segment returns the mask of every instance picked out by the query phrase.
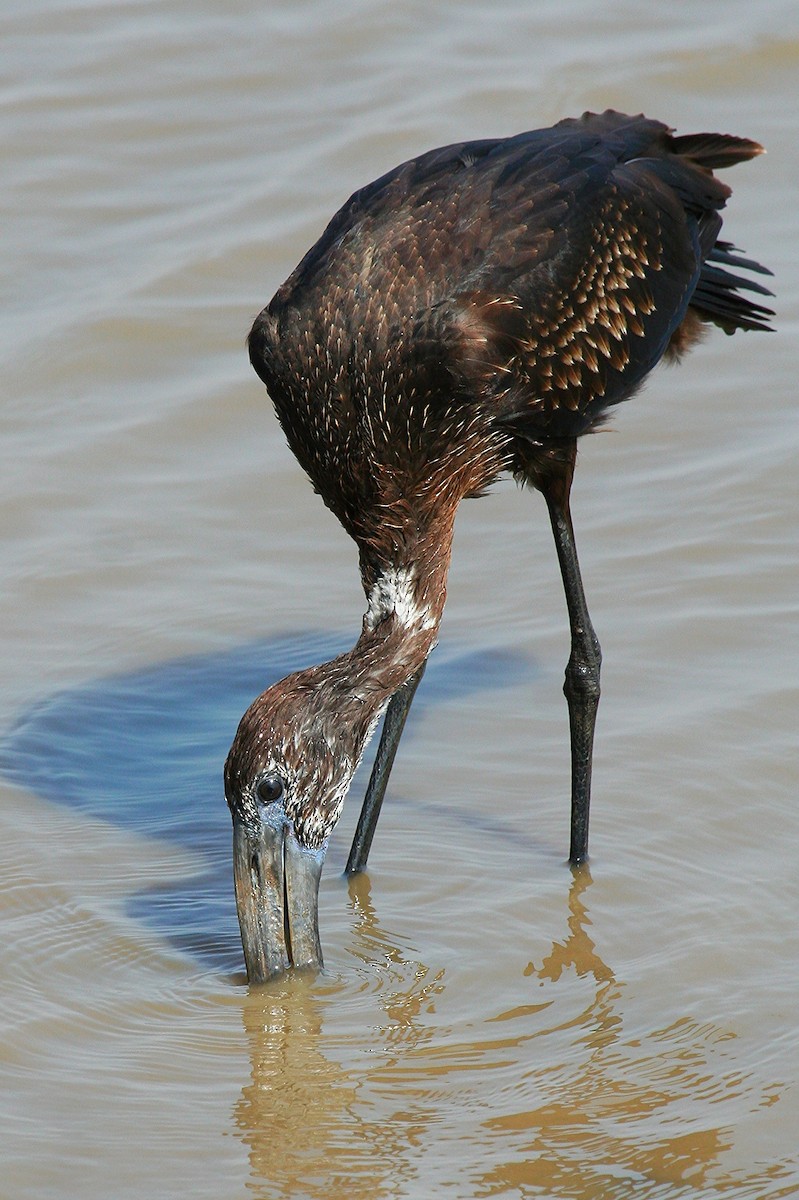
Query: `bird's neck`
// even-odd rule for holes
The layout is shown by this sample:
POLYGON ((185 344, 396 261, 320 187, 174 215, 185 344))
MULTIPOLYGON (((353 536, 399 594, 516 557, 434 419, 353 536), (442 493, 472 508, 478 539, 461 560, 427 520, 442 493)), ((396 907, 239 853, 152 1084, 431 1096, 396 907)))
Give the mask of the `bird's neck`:
POLYGON ((367 604, 361 636, 348 657, 358 673, 384 689, 388 698, 423 666, 437 641, 438 631, 446 597, 446 583, 450 560, 454 513, 450 519, 441 518, 431 525, 407 534, 396 542, 396 553, 377 561, 362 552, 361 565, 367 604))

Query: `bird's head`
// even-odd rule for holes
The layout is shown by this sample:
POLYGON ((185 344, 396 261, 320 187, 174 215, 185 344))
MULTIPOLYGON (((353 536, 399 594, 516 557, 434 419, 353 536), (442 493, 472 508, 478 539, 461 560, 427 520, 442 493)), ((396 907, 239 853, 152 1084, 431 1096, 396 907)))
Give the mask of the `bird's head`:
POLYGON ((286 677, 257 698, 241 720, 225 766, 225 791, 233 822, 235 894, 249 982, 260 983, 294 966, 314 969, 323 966, 318 927, 318 888, 329 836, 339 817, 349 785, 386 700, 376 693, 361 694, 342 680, 337 661, 286 677))

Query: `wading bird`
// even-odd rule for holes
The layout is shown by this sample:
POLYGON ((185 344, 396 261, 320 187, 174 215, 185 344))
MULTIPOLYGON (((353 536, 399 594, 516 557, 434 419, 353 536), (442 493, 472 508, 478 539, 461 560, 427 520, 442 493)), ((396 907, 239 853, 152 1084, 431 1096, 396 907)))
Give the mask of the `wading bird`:
POLYGON ((673 135, 662 123, 607 111, 505 139, 472 141, 431 151, 392 170, 350 198, 254 323, 249 342, 251 362, 268 389, 289 445, 322 498, 357 544, 366 605, 361 635, 351 652, 283 679, 253 702, 240 724, 225 767, 225 793, 233 817, 235 890, 248 977, 258 983, 293 966, 321 967, 317 892, 327 844, 366 744, 384 712, 383 732, 346 870, 364 869, 399 737, 442 619, 455 514, 461 498, 480 495, 505 471, 541 492, 548 506, 566 597, 572 640, 564 687, 570 718, 572 784, 570 862, 586 860, 594 724, 599 694, 600 649, 584 599, 569 507, 577 438, 600 425, 610 407, 630 397, 662 356, 680 356, 710 321, 726 331, 766 329, 771 310, 741 295, 739 289, 771 295, 742 271, 769 273, 718 239, 729 189, 711 173, 761 153, 757 142, 722 134, 673 135))

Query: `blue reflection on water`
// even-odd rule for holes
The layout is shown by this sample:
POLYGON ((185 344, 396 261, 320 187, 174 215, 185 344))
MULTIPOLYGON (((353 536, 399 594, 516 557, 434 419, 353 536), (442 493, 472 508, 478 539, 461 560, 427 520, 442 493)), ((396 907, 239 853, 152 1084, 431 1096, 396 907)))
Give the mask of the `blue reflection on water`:
MULTIPOLYGON (((133 896, 127 910, 213 970, 240 971, 242 958, 231 883, 230 822, 222 794, 221 769, 239 719, 255 695, 291 671, 330 658, 348 648, 352 642, 327 635, 302 634, 245 644, 220 652, 186 658, 62 691, 24 712, 0 742, 0 774, 54 803, 66 805, 151 837, 161 837, 199 854, 207 867, 193 878, 133 896)), ((412 710, 406 737, 410 738, 425 708, 478 689, 507 686, 530 672, 530 662, 493 650, 459 653, 450 648, 433 656, 412 710)), ((352 797, 359 800, 357 782, 352 797)))

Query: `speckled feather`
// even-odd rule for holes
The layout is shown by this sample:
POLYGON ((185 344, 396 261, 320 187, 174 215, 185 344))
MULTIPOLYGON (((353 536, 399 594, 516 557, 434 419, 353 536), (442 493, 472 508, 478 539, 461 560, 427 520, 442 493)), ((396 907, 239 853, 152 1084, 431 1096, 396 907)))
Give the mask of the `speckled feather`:
MULTIPOLYGON (((396 537, 463 496, 481 492, 506 468, 535 484, 551 449, 590 430, 610 406, 630 396, 671 344, 684 350, 701 327, 695 315, 729 327, 762 328, 768 310, 738 296, 722 266, 731 248, 716 242, 728 190, 708 169, 754 156, 761 147, 744 139, 705 134, 675 139, 660 122, 607 112, 503 140, 464 143, 436 150, 400 166, 350 198, 254 324, 250 344, 252 362, 267 385, 292 449, 326 502, 361 546, 363 559, 381 564, 402 555, 396 537)), ((736 285, 763 292, 753 281, 738 276, 736 285)))
POLYGON ((331 661, 294 673, 256 699, 242 718, 225 767, 225 790, 231 810, 254 825, 259 821, 255 786, 260 776, 277 771, 285 785, 285 812, 303 843, 316 848, 324 842, 340 815, 349 782, 388 700, 436 643, 436 627, 403 619, 395 613, 384 614, 374 630, 365 621, 364 632, 354 648, 331 661))
POLYGON ((338 818, 348 784, 376 722, 392 695, 423 666, 434 644, 444 603, 455 512, 462 497, 480 494, 503 470, 564 499, 566 512, 576 438, 596 426, 611 406, 629 397, 663 354, 684 352, 710 320, 728 331, 766 328, 770 310, 740 295, 739 289, 770 294, 743 272, 765 272, 718 239, 728 189, 711 172, 759 154, 757 143, 724 135, 700 134, 676 138, 659 122, 607 112, 502 140, 477 141, 442 148, 402 165, 353 195, 255 322, 250 338, 250 359, 268 389, 292 450, 322 497, 357 543, 368 605, 361 635, 352 652, 288 677, 258 698, 242 720, 226 766, 226 791, 232 812, 257 820, 256 781, 263 772, 278 771, 285 784, 285 814, 307 846, 321 846, 338 818))

